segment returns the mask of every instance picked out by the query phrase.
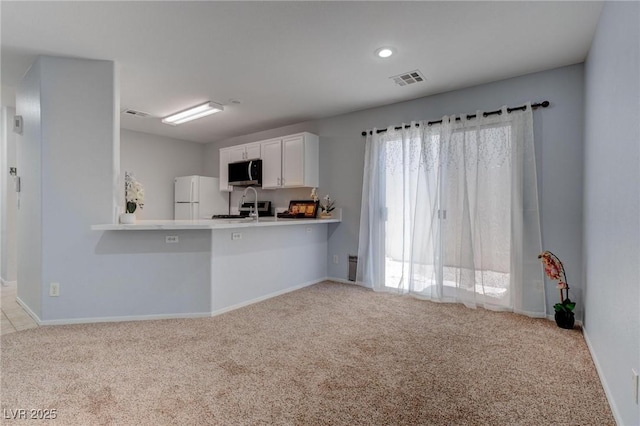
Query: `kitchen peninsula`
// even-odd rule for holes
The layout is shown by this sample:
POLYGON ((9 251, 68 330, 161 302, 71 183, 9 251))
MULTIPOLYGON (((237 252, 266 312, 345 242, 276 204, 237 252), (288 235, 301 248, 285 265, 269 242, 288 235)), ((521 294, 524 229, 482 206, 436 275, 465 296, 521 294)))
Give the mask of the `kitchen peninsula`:
MULTIPOLYGON (((215 315, 298 289, 324 280, 327 276, 327 240, 337 223, 341 222, 340 210, 333 219, 299 219, 261 218, 257 220, 218 219, 212 220, 159 220, 139 221, 134 224, 104 224, 91 226, 92 231, 103 231, 96 252, 103 255, 127 253, 129 261, 149 270, 148 263, 158 264, 160 280, 166 281, 169 274, 176 281, 165 307, 160 304, 153 315, 108 319, 113 320, 161 318, 200 317, 215 315)), ((158 298, 157 289, 152 285, 137 290, 147 292, 150 300, 158 298)), ((92 318, 85 318, 83 322, 91 322, 92 318)))

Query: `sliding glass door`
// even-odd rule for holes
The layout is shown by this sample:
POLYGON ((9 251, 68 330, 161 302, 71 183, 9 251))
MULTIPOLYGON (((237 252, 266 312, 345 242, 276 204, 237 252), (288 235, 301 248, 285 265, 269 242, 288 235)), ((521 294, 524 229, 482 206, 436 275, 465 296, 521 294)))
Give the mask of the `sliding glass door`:
POLYGON ((440 229, 441 256, 439 262, 442 269, 442 294, 445 299, 453 299, 469 305, 481 304, 495 307, 511 308, 510 284, 511 236, 511 134, 509 126, 501 125, 479 126, 469 129, 461 124, 456 126, 449 139, 445 143, 441 165, 440 229))
POLYGON ((544 284, 537 256, 541 249, 531 109, 528 105, 525 112, 509 112, 506 108, 486 118, 478 111, 474 117, 443 117, 442 124, 412 123, 399 129, 391 128, 382 133, 373 132, 367 139, 361 216, 357 281, 376 290, 406 293, 431 300, 460 302, 466 305, 521 312, 533 316, 545 316, 544 284))

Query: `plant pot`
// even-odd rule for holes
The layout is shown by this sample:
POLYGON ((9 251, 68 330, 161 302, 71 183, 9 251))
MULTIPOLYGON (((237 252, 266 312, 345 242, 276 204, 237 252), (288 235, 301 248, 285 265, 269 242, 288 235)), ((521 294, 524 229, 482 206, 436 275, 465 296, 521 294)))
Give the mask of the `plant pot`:
POLYGON ((326 213, 322 212, 320 215, 321 218, 324 219, 328 219, 332 217, 332 214, 330 213, 326 213))
POLYGON ((558 327, 565 329, 573 329, 575 322, 575 317, 573 312, 561 311, 555 311, 555 320, 558 327))
POLYGON ((136 220, 136 215, 133 213, 124 213, 120 215, 119 219, 121 224, 135 224, 136 220))

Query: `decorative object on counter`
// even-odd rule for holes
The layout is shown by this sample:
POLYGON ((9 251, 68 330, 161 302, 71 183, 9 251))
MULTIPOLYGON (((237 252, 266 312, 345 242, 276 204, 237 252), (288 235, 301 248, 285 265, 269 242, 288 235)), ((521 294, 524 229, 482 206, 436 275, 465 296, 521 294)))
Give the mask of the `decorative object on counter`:
POLYGON ((135 212, 138 207, 141 209, 143 208, 144 194, 144 188, 135 178, 133 174, 129 172, 125 172, 125 208, 126 212, 120 215, 120 223, 125 224, 134 224, 136 219, 135 212))
POLYGON ((291 200, 287 211, 277 214, 277 218, 295 218, 312 219, 316 218, 319 202, 312 200, 291 200))
POLYGON ((558 280, 558 288, 560 292, 560 303, 554 304, 555 314, 555 320, 558 326, 565 329, 573 329, 575 321, 574 311, 576 303, 569 300, 569 287, 567 282, 565 269, 558 257, 549 251, 545 251, 538 256, 543 262, 545 274, 552 280, 558 280))
POLYGON ((329 218, 333 217, 331 212, 335 209, 335 201, 330 198, 329 194, 327 194, 323 199, 323 200, 320 204, 321 214, 321 218, 329 218))
POLYGON ((313 187, 311 192, 310 197, 312 200, 317 202, 319 199, 317 195, 317 188, 315 187, 313 187))

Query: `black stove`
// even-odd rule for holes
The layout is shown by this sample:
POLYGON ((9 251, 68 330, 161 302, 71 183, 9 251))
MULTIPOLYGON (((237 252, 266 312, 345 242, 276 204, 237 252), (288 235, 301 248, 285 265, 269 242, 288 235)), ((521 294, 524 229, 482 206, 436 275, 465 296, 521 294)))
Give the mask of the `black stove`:
POLYGON ((219 215, 214 215, 213 214, 212 219, 244 219, 248 217, 249 216, 243 215, 238 215, 226 214, 223 214, 219 215))

